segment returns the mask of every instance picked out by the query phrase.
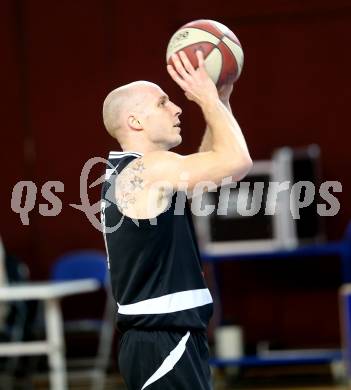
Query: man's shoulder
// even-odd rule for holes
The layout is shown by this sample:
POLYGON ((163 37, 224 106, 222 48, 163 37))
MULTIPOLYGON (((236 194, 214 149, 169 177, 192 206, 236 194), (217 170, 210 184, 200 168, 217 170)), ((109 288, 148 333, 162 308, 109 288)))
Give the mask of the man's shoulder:
POLYGON ((172 159, 181 157, 179 156, 181 155, 172 151, 164 150, 155 150, 157 151, 152 151, 144 153, 141 158, 142 159, 145 161, 151 162, 155 160, 172 159))
POLYGON ((140 159, 145 169, 144 173, 150 180, 157 179, 155 180, 164 179, 168 178, 167 177, 182 158, 180 154, 170 151, 153 151, 144 154, 140 159))

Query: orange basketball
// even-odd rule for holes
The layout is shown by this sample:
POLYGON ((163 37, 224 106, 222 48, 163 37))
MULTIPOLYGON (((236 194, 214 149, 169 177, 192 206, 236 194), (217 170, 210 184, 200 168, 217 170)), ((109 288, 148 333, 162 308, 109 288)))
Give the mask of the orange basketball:
POLYGON ((199 48, 203 52, 205 61, 205 67, 210 77, 218 87, 230 83, 237 81, 240 76, 243 67, 244 57, 243 51, 240 42, 234 33, 224 25, 218 22, 211 20, 197 20, 186 24, 179 29, 171 38, 167 48, 166 59, 168 64, 172 64, 171 55, 182 50, 186 53, 190 61, 195 68, 198 66, 196 52, 199 48))

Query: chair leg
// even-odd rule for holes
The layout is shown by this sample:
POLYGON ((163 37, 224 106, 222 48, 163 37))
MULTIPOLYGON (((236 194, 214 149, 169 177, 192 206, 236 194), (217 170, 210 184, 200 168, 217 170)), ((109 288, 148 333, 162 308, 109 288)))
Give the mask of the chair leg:
POLYGON ((105 310, 103 320, 103 324, 100 335, 97 356, 94 369, 94 373, 92 385, 92 390, 103 390, 104 388, 106 372, 108 367, 114 333, 115 324, 114 320, 115 314, 115 308, 114 299, 111 292, 110 288, 107 288, 107 293, 105 310))
MULTIPOLYGON (((16 302, 15 301, 14 307, 15 305, 17 311, 16 315, 15 324, 11 330, 11 334, 10 338, 12 342, 18 342, 23 341, 25 323, 27 314, 27 310, 25 304, 16 302)), ((19 356, 15 356, 7 359, 5 366, 5 372, 9 373, 11 380, 11 385, 7 384, 6 389, 10 390, 13 386, 13 378, 15 378, 15 374, 17 369, 19 365, 19 360, 20 360, 19 356)))

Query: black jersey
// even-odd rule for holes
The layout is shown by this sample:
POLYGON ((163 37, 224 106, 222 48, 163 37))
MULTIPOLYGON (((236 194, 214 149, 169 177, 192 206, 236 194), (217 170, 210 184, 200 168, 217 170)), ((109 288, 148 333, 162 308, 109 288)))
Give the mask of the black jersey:
POLYGON ((134 152, 110 152, 105 179, 102 190, 101 217, 108 257, 113 294, 117 303, 117 325, 122 332, 131 328, 154 329, 205 329, 212 313, 212 299, 204 279, 200 258, 189 207, 184 192, 177 192, 173 196, 168 209, 155 218, 134 220, 121 213, 114 201, 114 189, 117 175, 132 161, 142 155, 134 152))

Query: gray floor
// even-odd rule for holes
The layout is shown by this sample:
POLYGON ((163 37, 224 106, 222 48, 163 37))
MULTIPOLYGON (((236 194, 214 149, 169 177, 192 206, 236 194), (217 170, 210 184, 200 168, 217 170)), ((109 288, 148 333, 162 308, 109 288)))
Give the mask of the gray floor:
MULTIPOLYGON (((277 384, 273 385, 267 385, 261 386, 257 383, 251 386, 247 384, 243 385, 237 384, 235 382, 230 385, 227 380, 216 375, 214 382, 214 390, 351 390, 351 386, 341 385, 311 385, 307 386, 302 384, 298 385, 288 385, 290 384, 281 385, 277 384)), ((118 375, 109 375, 106 380, 105 386, 105 390, 127 390, 123 382, 123 379, 118 375)), ((80 378, 76 377, 69 379, 69 390, 86 390, 90 389, 90 382, 86 377, 82 376, 80 378)), ((47 377, 42 376, 34 379, 32 390, 49 390, 47 377)), ((27 390, 25 387, 23 390, 27 390)))
MULTIPOLYGON (((235 370, 217 370, 213 372, 214 390, 351 390, 351 386, 343 385, 332 385, 333 378, 325 367, 317 367, 313 370, 309 369, 308 371, 304 372, 295 368, 291 367, 283 370, 254 370, 246 372, 235 372, 235 370)), ((6 382, 0 372, 0 390, 49 390, 49 386, 48 375, 44 373, 35 375, 34 378, 22 380, 16 379, 11 387, 4 386, 6 382)), ((69 373, 69 390, 87 390, 91 388, 91 379, 86 371, 79 372, 69 373)), ((116 373, 107 375, 104 390, 127 390, 121 377, 116 373)))

